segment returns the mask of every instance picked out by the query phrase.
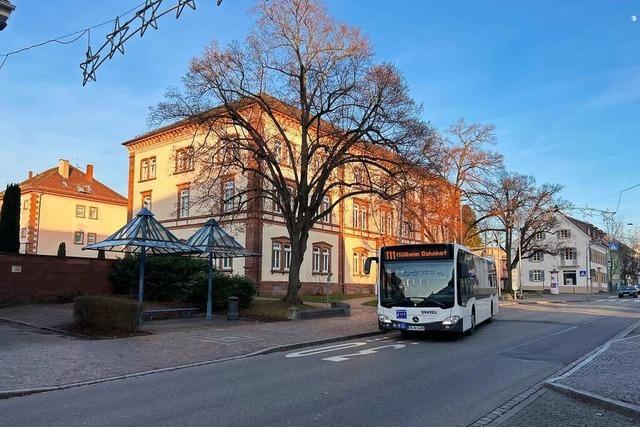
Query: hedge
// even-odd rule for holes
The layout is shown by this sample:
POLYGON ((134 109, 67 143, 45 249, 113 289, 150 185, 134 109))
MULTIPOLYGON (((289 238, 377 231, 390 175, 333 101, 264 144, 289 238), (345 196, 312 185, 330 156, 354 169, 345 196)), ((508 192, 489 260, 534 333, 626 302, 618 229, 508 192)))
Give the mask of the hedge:
MULTIPOLYGON (((144 296, 146 301, 173 302, 186 302, 198 305, 202 308, 206 307, 207 282, 208 265, 206 260, 192 257, 164 256, 148 256, 145 268, 145 285, 144 296)), ((248 307, 256 293, 256 286, 251 280, 244 276, 227 274, 215 270, 214 275, 214 310, 225 310, 229 296, 238 296, 241 309, 248 307)), ((115 294, 121 295, 136 296, 138 292, 139 266, 138 257, 128 256, 113 263, 110 277, 115 294)))
POLYGON ((103 333, 107 334, 118 333, 132 333, 137 330, 139 313, 140 308, 138 302, 134 300, 126 298, 105 296, 80 296, 75 298, 74 303, 74 319, 78 327, 89 330, 96 333, 103 333))

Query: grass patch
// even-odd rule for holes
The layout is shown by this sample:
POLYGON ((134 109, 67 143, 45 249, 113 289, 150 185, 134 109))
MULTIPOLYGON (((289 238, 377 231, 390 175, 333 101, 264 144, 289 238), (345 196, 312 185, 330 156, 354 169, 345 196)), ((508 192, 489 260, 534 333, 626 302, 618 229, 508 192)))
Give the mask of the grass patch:
MULTIPOLYGON (((359 298, 371 296, 370 294, 330 294, 329 297, 329 302, 337 302, 346 300, 359 298)), ((301 298, 306 302, 323 303, 327 302, 327 295, 302 295, 301 298)))
MULTIPOLYGON (((251 305, 247 308, 240 310, 240 317, 256 320, 269 322, 276 321, 283 321, 287 319, 288 310, 290 306, 281 300, 265 300, 261 299, 252 301, 251 305)), ((303 304, 303 305, 298 306, 301 310, 305 310, 313 308, 303 304)))
POLYGON ((363 303, 363 305, 368 306, 377 307, 377 299, 372 299, 374 300, 370 300, 363 303))

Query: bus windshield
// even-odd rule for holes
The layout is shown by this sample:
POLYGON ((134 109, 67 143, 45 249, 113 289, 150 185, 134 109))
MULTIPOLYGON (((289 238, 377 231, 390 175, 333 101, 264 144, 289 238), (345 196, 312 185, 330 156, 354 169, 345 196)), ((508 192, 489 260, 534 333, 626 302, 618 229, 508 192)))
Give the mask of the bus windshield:
POLYGON ((380 300, 382 306, 387 308, 394 307, 414 307, 412 306, 450 308, 454 305, 454 262, 450 260, 426 261, 388 261, 383 264, 381 273, 380 300))

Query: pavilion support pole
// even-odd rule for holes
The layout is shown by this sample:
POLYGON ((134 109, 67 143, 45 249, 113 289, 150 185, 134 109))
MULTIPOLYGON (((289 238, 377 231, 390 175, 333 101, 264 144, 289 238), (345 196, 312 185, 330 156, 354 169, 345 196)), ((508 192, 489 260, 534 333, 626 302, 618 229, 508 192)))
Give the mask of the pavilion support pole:
POLYGON ((139 320, 138 322, 140 326, 143 322, 143 310, 144 288, 145 271, 146 255, 146 247, 142 245, 141 250, 140 258, 139 277, 139 290, 138 294, 139 312, 139 320))
POLYGON ((206 320, 212 320, 212 306, 213 300, 212 302, 213 280, 213 253, 209 251, 208 274, 208 284, 207 303, 207 307, 206 320))

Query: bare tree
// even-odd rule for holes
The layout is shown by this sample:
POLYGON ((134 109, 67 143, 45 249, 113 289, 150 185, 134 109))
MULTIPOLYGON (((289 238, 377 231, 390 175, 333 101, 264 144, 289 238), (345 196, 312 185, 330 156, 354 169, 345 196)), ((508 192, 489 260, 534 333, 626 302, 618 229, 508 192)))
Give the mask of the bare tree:
MULTIPOLYGON (((429 215, 417 215, 424 220, 439 225, 445 237, 463 243, 475 237, 475 221, 465 222, 462 199, 466 200, 466 205, 473 210, 477 208, 474 202, 478 188, 485 188, 487 182, 503 168, 503 156, 489 148, 495 143, 495 126, 476 123, 468 123, 461 119, 453 125, 449 127, 443 135, 433 132, 427 134, 421 154, 422 164, 449 185, 439 187, 433 196, 440 199, 440 203, 433 204, 431 198, 422 198, 426 203, 426 209, 430 209, 429 215)), ((415 209, 425 211, 425 206, 417 205, 415 209)))
POLYGON ((510 172, 503 171, 481 191, 478 187, 475 199, 484 215, 476 220, 480 232, 494 234, 499 245, 506 252, 508 276, 508 283, 512 285, 512 270, 519 264, 520 256, 524 259, 529 258, 538 252, 556 255, 559 249, 555 243, 556 239, 543 238, 547 234, 555 234, 559 224, 555 214, 565 206, 565 202, 558 198, 562 186, 555 184, 548 184, 538 185, 534 177, 510 172), (522 251, 521 255, 517 250, 520 245, 522 251))
POLYGON ((300 271, 312 225, 345 199, 363 195, 375 195, 384 199, 393 199, 400 190, 396 181, 405 173, 409 149, 424 138, 427 127, 419 118, 420 108, 409 95, 405 82, 394 65, 374 63, 370 43, 358 29, 333 20, 321 4, 312 0, 261 0, 253 11, 257 16, 257 23, 243 44, 233 43, 224 49, 213 42, 201 56, 192 61, 182 90, 170 90, 165 101, 152 110, 151 121, 155 123, 184 119, 194 127, 194 156, 203 164, 196 180, 204 201, 222 197, 223 214, 237 213, 254 214, 267 200, 283 215, 292 248, 286 303, 299 303, 300 271), (237 173, 246 178, 241 186, 225 195, 221 186, 227 173, 237 173))

